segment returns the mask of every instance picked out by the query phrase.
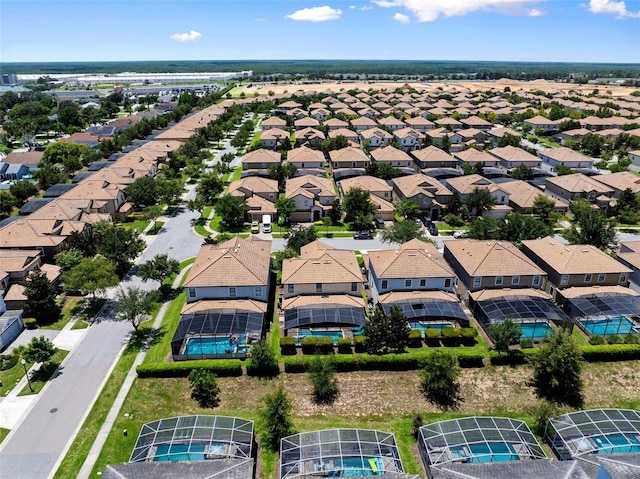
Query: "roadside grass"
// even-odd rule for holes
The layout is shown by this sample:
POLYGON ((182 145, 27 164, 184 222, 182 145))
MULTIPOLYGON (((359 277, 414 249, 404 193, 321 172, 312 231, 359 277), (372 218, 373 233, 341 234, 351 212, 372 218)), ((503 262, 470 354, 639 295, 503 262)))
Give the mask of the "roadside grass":
POLYGON ((210 215, 213 210, 213 206, 212 205, 208 205, 207 207, 206 205, 202 212, 201 217, 205 218, 209 218, 210 215))
POLYGON ((124 228, 132 230, 136 230, 138 233, 142 233, 146 227, 151 223, 147 220, 133 220, 135 221, 125 222, 120 224, 124 227, 124 228))
POLYGON ((95 318, 107 300, 106 298, 95 298, 92 300, 90 300, 88 306, 84 310, 79 316, 78 319, 72 328, 72 330, 80 329, 84 329, 88 327, 90 322, 95 318))
POLYGON ((61 330, 80 309, 82 306, 84 298, 80 297, 65 297, 62 311, 60 319, 57 321, 49 324, 41 325, 39 329, 50 330, 61 330))
POLYGON ((163 226, 164 226, 165 222, 160 221, 156 221, 154 225, 151 229, 147 231, 146 235, 155 235, 159 233, 163 226))
POLYGON ((171 350, 171 342, 172 336, 180 320, 180 312, 186 301, 186 296, 184 292, 180 292, 171 302, 166 312, 162 323, 160 327, 155 333, 156 341, 148 350, 143 362, 148 363, 164 362, 168 356, 171 350))
POLYGON ((41 391, 47 382, 51 379, 57 368, 67 355, 69 351, 59 349, 52 358, 51 361, 56 363, 56 367, 49 367, 41 366, 39 370, 34 373, 30 380, 33 391, 30 388, 28 383, 17 396, 23 396, 37 394, 41 391))
MULTIPOLYGON (((23 377, 25 373, 23 365, 21 363, 19 358, 16 364, 11 368, 0 372, 0 396, 4 397, 13 389, 18 381, 23 377)), ((32 364, 28 363, 25 365, 28 370, 32 364)))
POLYGON ((5 439, 10 432, 10 429, 2 428, 0 428, 0 444, 5 439))
POLYGON ((204 237, 208 237, 211 233, 206 229, 203 223, 204 219, 200 217, 200 220, 199 218, 194 226, 194 231, 198 234, 204 237))
POLYGON ((232 183, 240 179, 241 177, 242 172, 242 168, 236 167, 233 171, 229 179, 229 182, 232 183))
POLYGON ((235 227, 225 226, 223 230, 221 226, 222 218, 220 215, 216 214, 209 224, 209 228, 215 231, 221 232, 225 232, 233 234, 250 233, 250 226, 233 226, 235 227))

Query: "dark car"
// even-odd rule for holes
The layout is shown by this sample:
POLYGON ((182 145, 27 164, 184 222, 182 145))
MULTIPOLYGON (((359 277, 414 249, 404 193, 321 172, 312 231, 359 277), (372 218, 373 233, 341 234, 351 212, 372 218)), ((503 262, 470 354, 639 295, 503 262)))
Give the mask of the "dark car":
POLYGON ((431 218, 428 216, 422 216, 421 219, 422 222, 425 227, 428 227, 431 223, 431 218))
POLYGON ((438 236, 438 229, 435 223, 430 223, 430 224, 428 227, 429 234, 433 236, 438 236))
POLYGON ((375 224, 376 228, 383 228, 385 224, 383 219, 381 218, 376 218, 375 220, 375 224))
POLYGON ((371 232, 369 231, 358 231, 360 232, 356 232, 353 236, 354 239, 373 239, 373 236, 371 232))

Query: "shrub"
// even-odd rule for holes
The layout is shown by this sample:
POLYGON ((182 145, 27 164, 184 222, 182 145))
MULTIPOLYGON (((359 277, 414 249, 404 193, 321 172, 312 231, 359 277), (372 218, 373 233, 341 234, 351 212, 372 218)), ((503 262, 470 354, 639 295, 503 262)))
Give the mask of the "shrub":
POLYGON ((473 346, 476 342, 476 338, 478 333, 476 329, 472 327, 464 327, 460 329, 461 339, 462 337, 462 343, 467 346, 473 346))
POLYGON ((456 358, 450 353, 439 350, 429 356, 424 362, 420 384, 420 388, 425 397, 431 402, 439 406, 443 409, 449 409, 456 408, 458 402, 462 400, 460 393, 460 386, 458 382, 458 378, 460 373, 460 367, 456 358))
POLYGON ((607 343, 610 344, 622 344, 623 342, 623 340, 621 336, 617 335, 609 335, 611 336, 607 336, 607 343))
POLYGON ((341 354, 352 354, 352 342, 350 338, 338 338, 338 352, 341 354))
POLYGON ((192 388, 191 397, 198 402, 199 406, 205 408, 210 408, 217 407, 220 402, 219 396, 220 392, 220 389, 217 384, 216 375, 205 369, 193 369, 189 374, 188 379, 192 388))
POLYGON ((457 328, 446 328, 442 330, 443 342, 444 346, 459 346, 461 337, 461 330, 457 328))
POLYGON ((411 433, 412 431, 412 436, 416 439, 419 437, 420 429, 424 424, 423 418, 421 414, 419 413, 413 413, 412 416, 412 426, 411 433))
POLYGON ((165 363, 148 363, 139 365, 136 369, 139 378, 149 378, 188 377, 193 369, 204 369, 214 373, 219 377, 233 377, 242 376, 242 362, 238 359, 223 359, 219 360, 201 360, 185 361, 165 363))
POLYGON ((521 338, 520 343, 521 348, 532 348, 534 347, 534 343, 533 339, 522 339, 521 338))
POLYGON ((31 341, 27 346, 22 355, 23 358, 29 363, 42 363, 45 367, 48 367, 48 363, 57 351, 57 349, 50 340, 41 335, 39 338, 33 337, 31 341))
POLYGON ((640 344, 640 336, 629 334, 624 337, 624 344, 640 344))
POLYGON ((484 357, 480 354, 458 354, 458 362, 461 368, 480 368, 484 367, 484 357))
POLYGON ((329 337, 304 337, 301 342, 302 350, 303 354, 329 354, 333 353, 333 338, 329 337))
POLYGON ((366 351, 366 336, 362 335, 356 335, 358 336, 354 336, 354 342, 355 352, 358 353, 362 353, 366 351))
POLYGON ((533 427, 533 432, 541 437, 543 436, 547 425, 550 418, 557 417, 559 413, 558 408, 554 403, 547 401, 542 401, 538 406, 534 408, 533 414, 535 418, 535 421, 533 427))
POLYGON ((538 353, 538 349, 530 348, 519 350, 513 350, 508 354, 502 354, 495 351, 490 351, 489 356, 490 364, 494 366, 507 365, 512 366, 522 364, 524 364, 538 353))
POLYGON ((19 358, 17 354, 11 355, 8 354, 4 355, 0 355, 0 371, 3 371, 8 370, 14 367, 18 362, 19 358))
POLYGON ((37 320, 34 318, 25 318, 24 321, 25 328, 31 330, 36 329, 37 325, 37 320))
POLYGON ((259 409, 260 416, 259 423, 261 434, 261 446, 262 446, 276 453, 279 449, 281 439, 295 433, 291 415, 293 408, 293 404, 290 398, 281 386, 272 393, 267 395, 263 399, 263 406, 259 409))
POLYGON ((331 357, 317 355, 310 360, 308 369, 309 377, 313 390, 313 394, 314 402, 321 404, 330 404, 339 396, 338 384, 332 359, 331 357))
POLYGON ((264 340, 260 340, 252 345, 250 358, 247 361, 246 367, 248 376, 256 376, 266 378, 270 378, 279 374, 279 366, 274 352, 270 345, 264 340))
POLYGON ((279 343, 282 356, 283 355, 296 355, 297 352, 295 342, 296 338, 291 336, 284 336, 279 338, 279 343))
POLYGON ((589 338, 589 344, 594 345, 603 345, 605 344, 605 340, 604 336, 598 335, 591 335, 589 338))
POLYGON ((634 344, 620 344, 616 345, 599 345, 583 346, 581 349, 583 355, 583 359, 590 362, 613 361, 619 361, 640 359, 640 345, 634 344))
POLYGON ((427 328, 425 331, 425 340, 428 346, 440 346, 440 342, 441 332, 439 329, 431 328, 427 328))
POLYGON ((409 334, 409 341, 408 346, 411 348, 420 348, 422 345, 422 334, 420 330, 416 329, 412 329, 409 334))

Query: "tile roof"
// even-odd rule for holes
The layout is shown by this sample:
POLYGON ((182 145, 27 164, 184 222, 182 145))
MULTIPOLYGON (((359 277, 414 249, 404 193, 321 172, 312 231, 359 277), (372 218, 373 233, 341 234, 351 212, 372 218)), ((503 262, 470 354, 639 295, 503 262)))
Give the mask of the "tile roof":
POLYGON ((385 147, 376 149, 371 151, 371 155, 374 160, 378 162, 393 161, 407 161, 411 162, 412 160, 410 156, 407 153, 392 146, 387 146, 385 147))
POLYGON ((592 179, 616 190, 622 191, 628 188, 630 188, 634 194, 640 194, 640 177, 628 171, 622 171, 614 173, 602 175, 595 175, 592 179))
POLYGON ((415 150, 411 152, 411 155, 415 157, 417 160, 425 162, 433 162, 437 161, 444 162, 448 162, 457 161, 453 156, 438 148, 435 146, 431 145, 427 147, 419 150, 415 150))
POLYGON ((406 278, 446 278, 455 276, 453 271, 433 244, 416 240, 402 244, 397 250, 389 250, 371 251, 368 256, 370 267, 374 269, 378 278, 383 279, 406 278))
POLYGON ((340 149, 330 151, 329 154, 330 160, 333 162, 353 161, 362 162, 369 162, 370 160, 368 156, 361 149, 353 147, 348 147, 340 149))
POLYGON ((380 303, 388 303, 403 302, 415 300, 428 300, 445 301, 455 303, 460 303, 459 299, 455 294, 443 291, 437 291, 394 291, 380 295, 378 299, 380 303))
POLYGON ((488 150, 488 154, 492 155, 501 160, 509 162, 509 161, 513 161, 540 162, 540 158, 532 154, 521 148, 515 147, 511 145, 503 147, 495 148, 488 150))
POLYGON ((453 156, 463 161, 468 162, 478 162, 482 163, 491 162, 496 162, 496 158, 488 153, 474 149, 475 148, 471 148, 453 154, 453 156))
POLYGON ((549 150, 545 150, 539 153, 544 155, 559 162, 575 162, 577 161, 582 162, 593 161, 593 159, 577 152, 571 149, 564 147, 560 147, 558 148, 554 148, 549 150))
POLYGON ((311 193, 312 195, 323 196, 335 196, 335 192, 332 181, 324 177, 309 175, 304 175, 291 178, 288 179, 286 183, 286 197, 290 198, 298 194, 303 190, 309 193, 309 190, 319 190, 317 194, 311 193))
POLYGON ((261 148, 245 154, 242 159, 241 163, 280 163, 281 159, 281 155, 280 153, 262 148, 261 148))
POLYGON ((521 209, 532 209, 535 201, 538 196, 542 196, 549 200, 553 201, 556 208, 567 208, 568 206, 559 200, 548 195, 540 189, 522 180, 516 180, 499 183, 499 187, 509 195, 509 202, 521 209))
POLYGON ((282 284, 346 283, 355 282, 362 282, 362 274, 356 257, 353 251, 331 249, 310 251, 305 257, 284 260, 282 268, 282 284))
POLYGON ((607 286, 595 285, 593 286, 571 287, 561 290, 561 295, 567 299, 587 296, 609 294, 617 295, 640 296, 640 293, 637 292, 629 288, 619 285, 607 286))
POLYGON ((292 149, 288 152, 287 159, 288 163, 319 162, 324 162, 325 160, 323 153, 320 151, 311 149, 305 146, 300 146, 302 147, 292 149))
POLYGON ((405 198, 411 198, 421 193, 431 197, 437 196, 449 196, 453 194, 437 180, 429 176, 422 174, 414 174, 396 178, 395 177, 392 181, 405 198))
POLYGON ((490 189, 494 184, 492 181, 477 174, 472 174, 459 177, 447 179, 447 182, 454 190, 463 195, 469 194, 477 188, 481 188, 490 189))
POLYGON ((558 273, 571 275, 577 274, 620 273, 624 272, 631 273, 631 270, 597 248, 591 245, 566 245, 548 236, 544 238, 536 240, 526 240, 522 242, 524 247, 540 258, 558 273))
POLYGON ((511 243, 506 241, 462 239, 444 242, 445 253, 447 249, 470 277, 479 277, 510 276, 516 275, 523 276, 541 275, 546 276, 545 272, 536 265, 511 243))
POLYGON ((283 299, 282 306, 284 310, 296 308, 301 308, 311 306, 318 306, 323 305, 329 307, 359 307, 364 308, 365 304, 361 296, 356 296, 345 294, 331 294, 327 295, 301 295, 289 298, 283 299))
POLYGON ((545 179, 546 183, 554 185, 567 191, 572 193, 595 192, 598 194, 603 194, 608 195, 613 193, 613 189, 597 181, 592 178, 580 173, 576 173, 572 174, 553 177, 549 177, 545 179))
POLYGON ((470 296, 477 302, 485 300, 507 298, 505 297, 524 296, 545 299, 551 299, 551 296, 546 292, 542 290, 533 288, 519 288, 517 289, 507 288, 501 289, 486 289, 470 293, 470 296))
POLYGON ((217 245, 203 245, 191 269, 185 282, 185 287, 213 287, 267 285, 269 280, 271 258, 270 257, 271 241, 258 240, 252 237, 245 239, 237 237, 217 245))
POLYGON ((347 193, 351 188, 358 187, 370 192, 387 192, 391 193, 392 188, 386 181, 376 177, 365 175, 345 179, 340 181, 340 187, 343 193, 347 193))
POLYGON ((209 299, 205 300, 201 300, 191 303, 186 303, 183 307, 180 314, 198 313, 206 311, 226 309, 233 309, 253 312, 264 313, 267 311, 267 303, 258 301, 251 299, 209 299))

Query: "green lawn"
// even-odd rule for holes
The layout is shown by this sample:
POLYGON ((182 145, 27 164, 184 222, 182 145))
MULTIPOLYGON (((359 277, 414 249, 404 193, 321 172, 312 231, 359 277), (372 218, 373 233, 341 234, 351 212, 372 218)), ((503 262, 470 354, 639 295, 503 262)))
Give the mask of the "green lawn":
MULTIPOLYGON (((24 376, 24 368, 19 359, 18 362, 11 368, 4 371, 0 371, 0 380, 1 384, 0 389, 0 396, 5 396, 14 388, 16 383, 24 376)), ((29 369, 32 364, 26 364, 26 368, 29 369)))
POLYGON ((80 329, 84 329, 88 327, 89 323, 94 319, 99 312, 102 307, 107 301, 105 298, 97 298, 88 301, 90 302, 83 312, 79 315, 78 319, 72 328, 72 330, 80 329))
MULTIPOLYGON (((38 394, 46 384, 54 373, 56 368, 46 368, 41 366, 39 370, 35 373, 31 379, 31 391, 29 384, 26 385, 18 395, 18 396, 22 396, 34 394, 38 394)), ((59 350, 53 355, 52 361, 55 361, 58 365, 62 362, 69 352, 65 350, 59 350)))
POLYGON ((162 323, 158 331, 156 332, 154 342, 150 347, 144 359, 144 363, 149 363, 164 362, 167 358, 171 350, 171 340, 174 332, 180 320, 180 312, 186 301, 186 297, 184 291, 172 300, 166 312, 162 323))
POLYGON ((149 224, 149 220, 135 220, 130 222, 120 223, 123 227, 128 229, 135 230, 139 233, 142 233, 146 228, 149 224))
POLYGON ((0 428, 0 443, 6 438, 10 431, 9 429, 4 428, 0 428))
POLYGON ((79 310, 82 306, 84 298, 80 297, 66 297, 65 300, 60 319, 56 322, 40 326, 41 329, 52 330, 62 330, 69 321, 79 310))
POLYGON ((161 230, 165 223, 165 222, 160 221, 156 221, 154 226, 149 230, 148 230, 146 234, 149 235, 154 235, 158 234, 160 230, 161 230))

